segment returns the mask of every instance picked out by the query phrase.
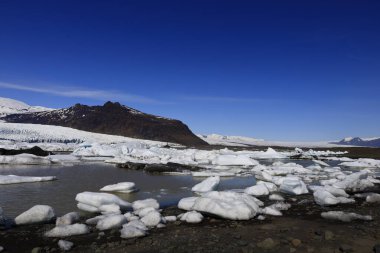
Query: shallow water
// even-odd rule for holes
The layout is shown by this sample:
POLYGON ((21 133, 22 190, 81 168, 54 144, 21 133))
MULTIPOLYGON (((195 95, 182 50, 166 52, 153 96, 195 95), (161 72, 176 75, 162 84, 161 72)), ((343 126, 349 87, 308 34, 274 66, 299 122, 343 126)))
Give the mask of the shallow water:
MULTIPOLYGON (((183 197, 192 196, 191 187, 205 178, 194 178, 190 175, 156 175, 148 174, 142 171, 137 171, 118 168, 112 165, 101 163, 86 163, 84 164, 69 166, 0 166, 0 174, 4 175, 13 174, 23 176, 56 176, 58 180, 46 182, 28 183, 5 185, 0 185, 0 205, 3 209, 5 214, 10 217, 14 217, 33 206, 39 204, 44 204, 52 206, 55 210, 57 215, 61 215, 71 211, 77 211, 75 197, 77 193, 85 191, 92 191, 97 192, 101 188, 106 185, 129 181, 135 182, 139 191, 134 193, 114 193, 126 201, 131 201, 153 197, 157 199, 163 207, 175 204, 183 197)), ((256 179, 248 177, 222 178, 219 188, 220 190, 242 188, 254 185, 256 179)))

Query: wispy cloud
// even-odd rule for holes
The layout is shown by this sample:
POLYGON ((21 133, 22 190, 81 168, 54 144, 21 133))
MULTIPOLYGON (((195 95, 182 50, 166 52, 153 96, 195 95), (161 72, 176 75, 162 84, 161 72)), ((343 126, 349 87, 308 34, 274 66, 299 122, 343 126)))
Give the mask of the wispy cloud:
POLYGON ((83 88, 79 87, 59 86, 47 86, 43 87, 29 86, 17 84, 10 83, 0 82, 0 88, 27 91, 47 94, 65 97, 80 98, 86 98, 98 100, 110 100, 127 102, 144 103, 160 103, 157 100, 142 96, 131 94, 124 93, 119 91, 112 90, 90 89, 83 88))
POLYGON ((272 99, 267 99, 251 98, 233 97, 213 96, 182 96, 181 99, 191 101, 198 101, 213 102, 232 103, 251 103, 266 102, 275 101, 272 99))

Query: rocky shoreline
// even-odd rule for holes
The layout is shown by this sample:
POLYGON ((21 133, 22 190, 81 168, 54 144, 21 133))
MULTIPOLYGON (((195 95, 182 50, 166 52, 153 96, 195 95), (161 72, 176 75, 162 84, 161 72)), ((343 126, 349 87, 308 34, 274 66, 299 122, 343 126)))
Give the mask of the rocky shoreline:
MULTIPOLYGON (((295 197, 288 196, 286 201, 292 205, 291 209, 283 212, 284 216, 279 217, 273 216, 268 216, 262 221, 255 219, 244 221, 233 221, 207 216, 200 224, 191 224, 179 221, 173 222, 168 222, 164 228, 153 228, 146 237, 130 239, 122 239, 118 228, 101 232, 94 229, 88 234, 68 237, 63 239, 73 242, 74 246, 69 252, 313 252, 317 253, 330 252, 379 252, 380 238, 380 219, 379 204, 365 202, 358 198, 355 204, 348 204, 331 207, 322 207, 314 203, 311 195, 304 195, 295 197), (347 212, 353 212, 373 216, 373 221, 361 221, 343 222, 323 219, 320 215, 322 211, 341 210, 347 212)), ((44 233, 55 226, 51 224, 18 226, 10 229, 0 231, 0 245, 4 247, 4 252, 61 252, 58 243, 59 239, 45 237, 44 233)), ((178 215, 184 212, 176 207, 169 207, 162 211, 162 215, 178 215)), ((273 203, 267 199, 264 204, 273 203)), ((375 190, 380 193, 380 188, 375 190)))

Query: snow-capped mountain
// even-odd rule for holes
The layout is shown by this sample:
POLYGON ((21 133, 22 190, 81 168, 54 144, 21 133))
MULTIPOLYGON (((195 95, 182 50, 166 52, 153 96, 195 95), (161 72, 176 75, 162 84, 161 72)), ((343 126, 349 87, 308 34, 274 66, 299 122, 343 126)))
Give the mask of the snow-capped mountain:
POLYGON ((49 111, 21 113, 17 114, 9 114, 0 119, 6 122, 13 123, 26 123, 46 125, 51 125, 67 127, 90 132, 129 137, 141 139, 161 141, 183 144, 189 146, 195 146, 206 145, 208 144, 196 136, 185 124, 178 120, 166 118, 144 113, 129 107, 116 103, 108 102, 101 106, 90 106, 78 104, 68 108, 49 111))
POLYGON ((347 137, 341 140, 342 141, 337 142, 337 144, 346 145, 359 146, 376 147, 380 147, 380 137, 367 138, 353 137, 347 137))
POLYGON ((54 109, 37 106, 31 106, 23 102, 16 100, 13 99, 0 97, 0 116, 3 116, 11 114, 29 113, 33 112, 50 111, 54 109))

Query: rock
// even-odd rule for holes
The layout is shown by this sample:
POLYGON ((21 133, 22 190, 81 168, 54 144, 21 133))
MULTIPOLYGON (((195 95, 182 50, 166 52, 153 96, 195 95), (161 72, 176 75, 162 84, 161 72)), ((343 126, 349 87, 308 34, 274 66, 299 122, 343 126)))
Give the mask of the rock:
POLYGON ((373 252, 376 253, 380 253, 380 243, 378 244, 376 244, 373 248, 373 252))
POLYGON ((345 244, 341 244, 339 248, 340 251, 343 252, 352 252, 352 247, 349 245, 345 244))
POLYGON ((37 248, 33 248, 31 251, 31 253, 41 253, 42 252, 42 248, 40 247, 35 247, 37 248))
POLYGON ((297 239, 293 239, 292 241, 291 239, 291 244, 295 247, 299 247, 297 246, 301 245, 302 241, 301 243, 301 240, 297 239))
POLYGON ((266 238, 266 239, 258 243, 257 244, 258 247, 263 249, 270 250, 268 249, 273 249, 277 244, 272 238, 266 238))
POLYGON ((18 225, 33 224, 38 223, 42 223, 51 221, 55 216, 55 214, 53 208, 49 206, 45 205, 36 205, 21 214, 15 218, 15 223, 18 225))
POLYGON ((72 242, 63 240, 59 240, 58 242, 58 246, 59 246, 61 250, 68 251, 72 248, 74 244, 72 242))
POLYGON ((332 240, 334 237, 334 233, 328 230, 326 230, 324 234, 325 241, 326 240, 332 240))
POLYGON ((291 253, 297 252, 296 251, 296 249, 291 247, 289 251, 291 253))

